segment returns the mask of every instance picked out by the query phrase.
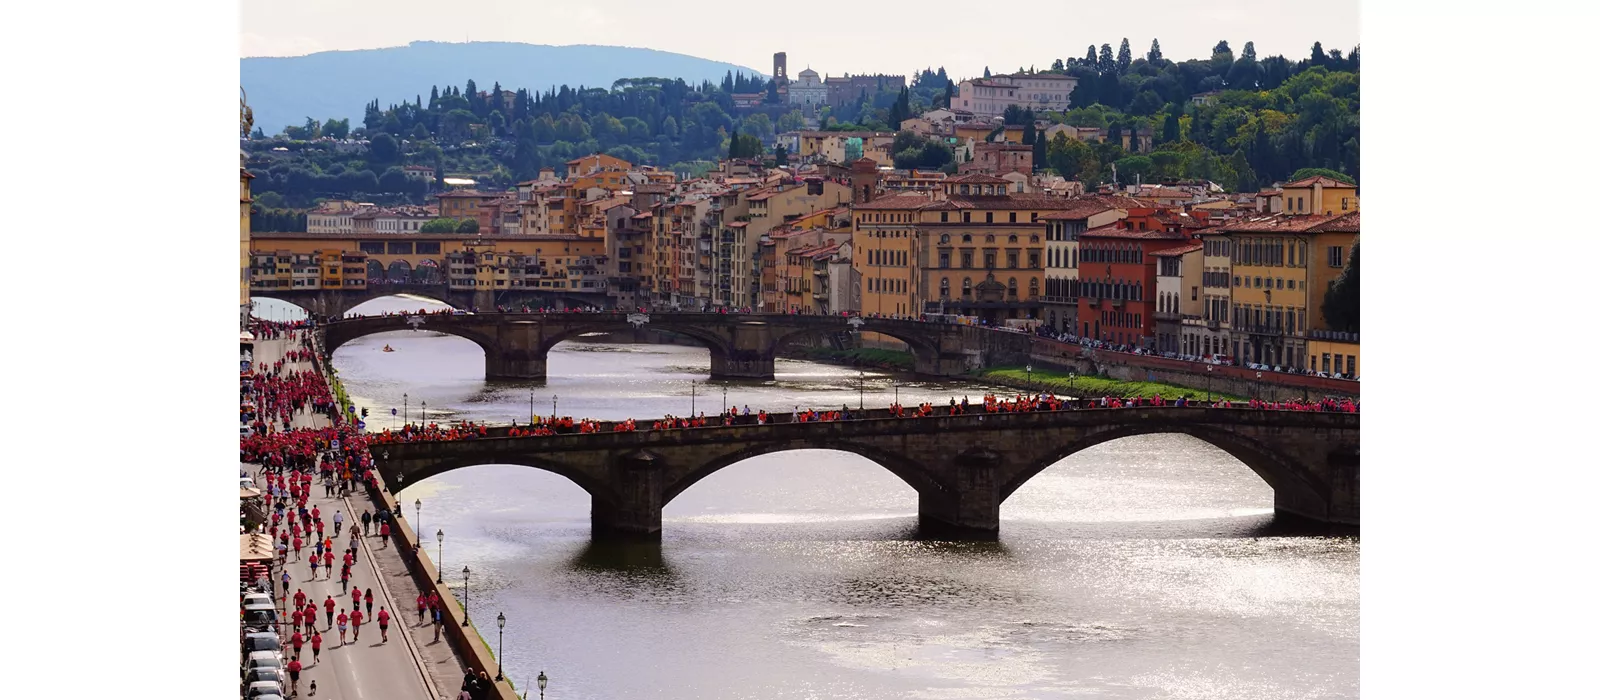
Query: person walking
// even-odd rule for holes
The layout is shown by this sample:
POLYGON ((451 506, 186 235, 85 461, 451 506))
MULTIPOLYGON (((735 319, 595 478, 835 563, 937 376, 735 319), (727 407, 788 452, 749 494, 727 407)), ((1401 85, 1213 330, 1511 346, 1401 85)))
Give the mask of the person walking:
POLYGON ((442 608, 432 607, 433 615, 433 622, 434 636, 433 640, 435 643, 439 642, 443 624, 442 608))
POLYGON ((351 606, 353 610, 359 610, 362 598, 362 590, 357 586, 352 589, 351 594, 352 597, 351 601, 352 605, 351 606))
POLYGON ((387 630, 391 617, 387 610, 380 606, 377 618, 383 643, 387 643, 387 630))
POLYGON ((347 564, 342 567, 340 577, 341 580, 342 592, 348 592, 349 588, 350 570, 350 566, 347 564))
POLYGON ((390 526, 388 522, 382 522, 379 529, 380 538, 385 549, 388 549, 388 544, 390 532, 390 526))
POLYGON ((366 535, 369 527, 372 521, 372 515, 370 511, 364 510, 361 517, 362 523, 362 534, 366 535))
POLYGON ((340 638, 340 645, 343 646, 347 643, 345 637, 349 621, 349 617, 342 607, 336 619, 340 638))
POLYGON ((419 626, 425 623, 426 619, 425 615, 428 609, 427 600, 425 596, 420 593, 418 594, 416 601, 419 617, 419 626))
POLYGON ((319 664, 320 650, 323 641, 321 634, 314 631, 309 641, 310 643, 313 655, 313 665, 319 664))
POLYGON ((326 613, 327 623, 327 628, 332 629, 334 622, 335 609, 336 605, 333 597, 329 594, 323 604, 326 613))
POLYGON ((351 613, 351 620, 353 637, 353 641, 359 641, 359 629, 364 617, 360 609, 358 608, 351 613))
POLYGON ((291 682, 291 694, 296 694, 298 689, 298 682, 302 666, 298 657, 296 657, 286 666, 291 682))
POLYGON ((368 616, 370 617, 372 613, 372 608, 374 603, 373 588, 369 587, 366 591, 364 597, 365 604, 368 616))

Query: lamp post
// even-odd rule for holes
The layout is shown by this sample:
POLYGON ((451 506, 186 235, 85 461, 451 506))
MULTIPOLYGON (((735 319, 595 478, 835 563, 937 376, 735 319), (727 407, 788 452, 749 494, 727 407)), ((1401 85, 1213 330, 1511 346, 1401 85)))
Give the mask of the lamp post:
POLYGON ((1207 402, 1210 403, 1212 399, 1211 389, 1211 385, 1214 369, 1214 365, 1207 364, 1207 402))
POLYGON ((534 423, 534 391, 532 387, 529 388, 529 426, 532 427, 534 423))
POLYGON ((463 589, 464 593, 463 602, 463 610, 464 614, 463 621, 463 627, 470 627, 470 567, 465 565, 462 571, 464 578, 464 584, 463 589))
POLYGON ((692 420, 695 415, 696 384, 696 380, 691 380, 691 411, 690 416, 692 420))
POLYGON ((426 401, 421 401, 421 421, 424 427, 426 426, 426 408, 427 404, 426 401))
POLYGON ((543 700, 545 689, 549 680, 542 670, 537 677, 537 683, 540 693, 541 700, 543 700))
POLYGON ((436 539, 438 543, 438 559, 439 557, 438 568, 439 574, 436 583, 444 583, 442 573, 443 569, 442 550, 442 543, 444 538, 444 534, 440 528, 436 533, 436 539))
POLYGON ((1078 398, 1075 395, 1075 380, 1076 374, 1074 370, 1069 373, 1069 390, 1074 394, 1074 398, 1078 398))
POLYGON ((898 384, 896 381, 894 384, 894 403, 899 406, 898 393, 898 384))
POLYGON ((497 656, 497 673, 495 680, 503 680, 503 665, 504 661, 503 646, 503 633, 506 623, 506 618, 502 611, 496 618, 499 631, 499 652, 497 656))
POLYGON ((403 393, 403 414, 402 421, 407 423, 409 426, 408 399, 408 394, 403 393))
POLYGON ((1031 378, 1032 368, 1031 364, 1024 366, 1027 374, 1027 383, 1031 391, 1032 385, 1031 378))
POLYGON ((864 370, 858 370, 858 411, 864 409, 864 370))
POLYGON ((722 388, 722 411, 723 415, 727 415, 727 388, 725 384, 722 388))
POLYGON ((558 414, 558 395, 552 395, 552 417, 553 421, 558 414))

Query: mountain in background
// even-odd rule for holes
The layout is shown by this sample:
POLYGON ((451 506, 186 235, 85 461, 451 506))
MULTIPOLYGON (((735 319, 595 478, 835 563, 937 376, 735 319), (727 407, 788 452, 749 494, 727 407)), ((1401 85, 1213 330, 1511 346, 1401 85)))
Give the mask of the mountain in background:
POLYGON ((403 47, 323 52, 297 57, 257 57, 240 59, 241 81, 257 124, 267 134, 276 134, 288 125, 301 125, 307 119, 349 118, 355 126, 361 122, 365 105, 376 97, 382 107, 427 97, 432 86, 461 85, 472 78, 480 90, 489 90, 497 80, 504 90, 544 91, 561 85, 609 88, 617 79, 646 77, 679 78, 692 85, 707 80, 718 83, 729 71, 766 76, 744 66, 651 49, 590 45, 556 46, 506 42, 449 43, 418 41, 403 47))

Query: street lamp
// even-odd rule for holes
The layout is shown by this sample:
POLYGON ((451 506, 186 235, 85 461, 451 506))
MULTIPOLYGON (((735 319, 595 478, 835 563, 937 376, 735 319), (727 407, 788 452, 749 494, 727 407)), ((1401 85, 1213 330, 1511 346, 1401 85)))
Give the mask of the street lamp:
POLYGON ((436 533, 436 539, 438 543, 438 559, 439 557, 438 568, 439 574, 436 583, 444 583, 442 572, 443 571, 442 548, 442 543, 444 538, 444 534, 440 528, 436 533))
POLYGON ((529 388, 529 426, 532 427, 534 423, 534 391, 532 387, 529 388))
POLYGON ((727 415, 727 388, 725 384, 722 388, 722 397, 723 401, 722 410, 723 415, 727 415))
POLYGON ((419 535, 421 530, 420 525, 420 511, 421 505, 420 498, 417 498, 414 503, 415 512, 416 516, 414 520, 413 526, 419 535))
POLYGON ((427 423, 426 418, 426 408, 427 404, 426 401, 421 401, 421 422, 425 428, 427 423))
POLYGON ((495 680, 503 680, 503 664, 504 660, 503 647, 503 632, 506 622, 506 618, 502 611, 496 618, 499 631, 499 652, 497 656, 497 673, 495 680))
POLYGON ((558 405, 558 395, 552 395, 552 419, 554 420, 558 413, 557 405, 558 405))
POLYGON ((899 406, 898 393, 898 384, 896 381, 893 386, 894 386, 894 401, 895 405, 899 406))
POLYGON ((864 409, 864 370, 858 370, 858 411, 864 409))
POLYGON ((695 415, 696 382, 696 380, 691 380, 691 411, 690 416, 692 420, 695 415))
POLYGON ((537 684, 540 691, 540 698, 543 700, 544 696, 544 692, 548 682, 548 678, 542 670, 537 677, 537 684))
POLYGON ((1027 383, 1031 390, 1032 385, 1031 378, 1031 374, 1033 369, 1031 364, 1024 366, 1027 373, 1027 383))
POLYGON ((1207 403, 1211 402, 1212 398, 1211 389, 1211 383, 1215 366, 1207 364, 1207 403))
POLYGON ((408 393, 403 393, 403 422, 406 422, 409 426, 408 399, 408 393))
POLYGON ((464 614, 463 627, 470 627, 470 567, 465 565, 462 571, 464 578, 464 587, 463 610, 464 614))

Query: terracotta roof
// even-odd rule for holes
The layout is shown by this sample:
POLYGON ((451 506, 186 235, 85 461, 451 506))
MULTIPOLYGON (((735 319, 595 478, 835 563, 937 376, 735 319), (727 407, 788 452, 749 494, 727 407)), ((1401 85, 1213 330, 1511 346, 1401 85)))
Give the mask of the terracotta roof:
POLYGON ((946 182, 954 184, 1010 184, 1010 181, 1001 178, 980 173, 972 173, 946 179, 946 182))
POLYGON ((304 232, 252 232, 252 240, 333 240, 462 241, 468 240, 490 242, 497 241, 518 242, 594 240, 575 235, 559 234, 515 235, 500 235, 461 233, 379 232, 326 233, 316 234, 304 232))
POLYGON ((1355 233, 1360 233, 1360 212, 1356 211, 1339 216, 1311 229, 1311 232, 1324 233, 1344 232, 1355 233))
POLYGON ((741 229, 748 227, 748 222, 740 221, 736 221, 726 225, 730 228, 741 229))
POLYGON ((474 189, 464 189, 462 190, 453 190, 439 193, 437 197, 442 198, 451 197, 474 198, 494 198, 502 196, 502 193, 486 193, 480 192, 474 189))
POLYGON ((928 197, 916 194, 898 194, 890 196, 878 198, 866 203, 855 205, 855 210, 915 210, 933 202, 928 197))
MULTIPOLYGON (((1297 233, 1314 232, 1319 226, 1350 215, 1337 216, 1316 214, 1312 215, 1271 214, 1254 217, 1243 218, 1227 221, 1208 229, 1203 233, 1297 233)), ((1359 218, 1355 218, 1355 225, 1359 227, 1359 218)), ((1339 224, 1346 227, 1350 224, 1339 224)))
POLYGON ((1320 184, 1324 187, 1344 188, 1355 189, 1354 185, 1337 180, 1326 176, 1318 175, 1285 184, 1283 188, 1309 188, 1316 184, 1320 184))
POLYGON ((1116 208, 1103 202, 1074 200, 1074 205, 1069 208, 1040 216, 1041 220, 1071 220, 1086 219, 1095 214, 1116 208))
POLYGON ((1102 238, 1184 240, 1188 238, 1186 234, 1170 232, 1163 230, 1147 230, 1143 231, 1128 229, 1115 223, 1090 229, 1079 234, 1081 238, 1085 237, 1102 238))
POLYGON ((1177 257, 1189 253, 1199 251, 1203 249, 1203 244, 1199 243, 1176 247, 1152 252, 1152 255, 1163 257, 1177 257))

